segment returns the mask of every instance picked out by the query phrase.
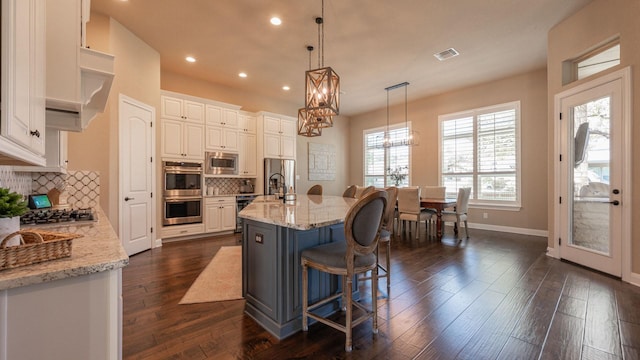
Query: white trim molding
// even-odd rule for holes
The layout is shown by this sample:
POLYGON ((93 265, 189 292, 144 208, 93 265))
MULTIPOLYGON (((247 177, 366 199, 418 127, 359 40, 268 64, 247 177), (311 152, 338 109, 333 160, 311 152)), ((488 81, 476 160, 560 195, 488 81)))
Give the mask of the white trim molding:
POLYGON ((512 233, 524 235, 538 236, 543 237, 548 237, 548 230, 533 229, 513 227, 497 225, 493 225, 477 223, 469 223, 469 228, 474 229, 486 230, 500 232, 512 233))

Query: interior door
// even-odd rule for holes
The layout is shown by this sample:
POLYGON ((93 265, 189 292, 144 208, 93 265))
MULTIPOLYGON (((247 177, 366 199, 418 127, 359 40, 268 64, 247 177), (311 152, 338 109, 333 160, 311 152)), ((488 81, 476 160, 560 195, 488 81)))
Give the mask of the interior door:
POLYGON ((154 140, 152 122, 155 116, 154 108, 124 96, 120 95, 119 107, 120 129, 120 188, 121 192, 120 203, 120 237, 128 256, 151 248, 154 240, 152 231, 155 210, 152 196, 155 182, 155 173, 153 168, 154 140))
POLYGON ((560 108, 561 118, 560 123, 562 167, 560 181, 560 257, 615 276, 622 276, 622 247, 631 239, 626 238, 623 229, 623 211, 629 211, 629 206, 622 200, 625 189, 625 177, 630 175, 624 165, 624 155, 625 139, 623 135, 624 124, 623 97, 623 79, 617 78, 610 81, 594 81, 592 85, 586 84, 581 91, 561 96, 556 104, 560 108))

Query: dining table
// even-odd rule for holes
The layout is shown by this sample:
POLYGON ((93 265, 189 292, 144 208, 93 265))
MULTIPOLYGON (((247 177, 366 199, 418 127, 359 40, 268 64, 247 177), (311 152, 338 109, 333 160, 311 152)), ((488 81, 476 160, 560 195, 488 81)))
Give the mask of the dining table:
POLYGON ((443 233, 442 217, 442 213, 444 209, 454 207, 456 206, 457 198, 420 198, 420 206, 423 208, 434 209, 436 212, 437 222, 436 220, 437 237, 439 241, 442 237, 443 233))

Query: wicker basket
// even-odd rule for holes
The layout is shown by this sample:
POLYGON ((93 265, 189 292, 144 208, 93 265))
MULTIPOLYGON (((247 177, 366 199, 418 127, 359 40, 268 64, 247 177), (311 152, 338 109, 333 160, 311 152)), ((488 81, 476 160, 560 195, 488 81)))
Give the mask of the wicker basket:
POLYGON ((72 239, 82 237, 82 235, 67 233, 59 233, 37 230, 22 230, 10 234, 5 237, 0 244, 0 270, 8 269, 66 257, 71 256, 72 244, 72 239), (20 236, 20 245, 7 247, 6 242, 16 236, 20 236))

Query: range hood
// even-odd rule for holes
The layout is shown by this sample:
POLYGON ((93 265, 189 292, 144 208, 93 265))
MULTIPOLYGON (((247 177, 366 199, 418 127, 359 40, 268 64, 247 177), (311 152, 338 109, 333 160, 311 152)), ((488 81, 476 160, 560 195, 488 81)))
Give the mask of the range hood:
MULTIPOLYGON (((86 48, 79 48, 79 93, 76 92, 76 99, 62 99, 49 96, 49 91, 47 91, 46 106, 46 121, 47 127, 63 130, 79 132, 84 130, 98 113, 104 112, 114 76, 114 56, 86 48)), ((75 81, 71 80, 64 83, 70 86, 76 86, 75 81)))

